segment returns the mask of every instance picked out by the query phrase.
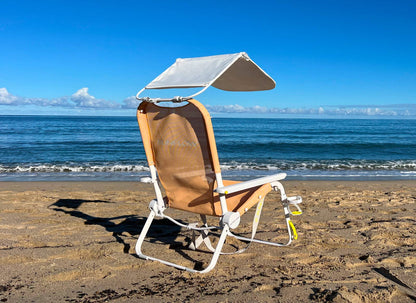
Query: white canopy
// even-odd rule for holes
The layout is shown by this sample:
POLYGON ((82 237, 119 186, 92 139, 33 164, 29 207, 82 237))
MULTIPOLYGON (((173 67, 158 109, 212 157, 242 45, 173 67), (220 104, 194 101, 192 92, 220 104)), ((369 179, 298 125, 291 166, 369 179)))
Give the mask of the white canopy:
POLYGON ((246 53, 242 52, 241 53, 182 59, 182 58, 177 59, 176 62, 151 82, 136 95, 138 96, 145 89, 189 88, 202 87, 204 88, 192 97, 200 93, 210 86, 227 91, 252 91, 269 90, 274 88, 275 84, 274 80, 249 58, 246 53))

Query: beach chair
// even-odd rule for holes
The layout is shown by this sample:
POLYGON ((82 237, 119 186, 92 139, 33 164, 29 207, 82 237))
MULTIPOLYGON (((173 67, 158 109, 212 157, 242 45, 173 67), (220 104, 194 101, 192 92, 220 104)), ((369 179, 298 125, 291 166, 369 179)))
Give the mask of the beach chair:
MULTIPOLYGON (((276 246, 287 246, 297 237, 296 230, 289 216, 302 214, 298 204, 303 201, 300 196, 287 197, 283 185, 279 182, 286 177, 285 172, 242 182, 223 180, 210 116, 206 108, 193 98, 211 85, 224 90, 241 91, 264 90, 274 88, 275 82, 244 53, 185 59, 178 59, 174 64, 137 94, 137 99, 142 101, 138 107, 137 116, 143 143, 150 171, 150 177, 144 178, 140 181, 153 184, 156 196, 149 204, 150 213, 140 234, 135 248, 138 256, 143 259, 156 261, 191 272, 206 273, 214 268, 227 237, 232 237, 249 243, 254 242, 276 246), (151 256, 145 255, 142 251, 142 245, 155 217, 167 219, 181 227, 192 230, 194 235, 189 248, 196 250, 203 242, 213 253, 212 258, 207 267, 203 269, 190 268, 151 256), (265 197, 272 190, 279 191, 287 227, 288 239, 287 243, 277 243, 256 239, 255 236, 265 197), (138 97, 145 89, 186 88, 203 87, 199 92, 189 97, 160 98, 138 97), (251 238, 237 235, 231 231, 237 228, 241 218, 253 205, 257 205, 253 220, 251 238), (165 214, 166 208, 172 208, 200 215, 202 225, 194 223, 185 224, 165 214), (210 233, 213 229, 221 232, 215 249, 209 239, 210 233), (218 224, 214 226, 207 225, 207 216, 218 217, 218 224), (162 106, 161 102, 176 103, 176 106, 162 106), (161 195, 164 188, 165 196, 161 195)), ((246 249, 241 249, 235 253, 240 253, 246 249)))

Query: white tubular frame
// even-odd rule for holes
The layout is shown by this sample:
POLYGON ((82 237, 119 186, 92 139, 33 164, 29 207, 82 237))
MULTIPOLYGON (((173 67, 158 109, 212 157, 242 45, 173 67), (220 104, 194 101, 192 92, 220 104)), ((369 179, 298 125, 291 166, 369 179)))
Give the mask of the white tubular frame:
POLYGON ((277 174, 269 176, 259 178, 239 183, 223 187, 219 185, 217 189, 213 191, 216 192, 220 194, 229 194, 237 192, 243 190, 259 186, 281 180, 285 179, 286 175, 285 173, 279 173, 281 174, 277 174))
POLYGON ((141 89, 136 95, 136 99, 140 101, 146 101, 151 103, 168 102, 183 102, 193 98, 198 95, 205 91, 205 90, 209 88, 210 85, 208 85, 204 87, 199 91, 198 92, 187 97, 182 97, 178 96, 171 98, 158 98, 142 97, 140 98, 139 96, 142 92, 146 90, 146 87, 141 89))
MULTIPOLYGON (((144 241, 146 235, 155 216, 157 216, 156 212, 152 209, 141 232, 135 247, 136 253, 140 258, 147 260, 157 261, 169 266, 175 267, 175 268, 188 271, 194 273, 206 273, 214 268, 221 253, 222 248, 226 238, 229 232, 229 228, 226 224, 222 229, 221 235, 217 245, 215 249, 211 260, 209 264, 206 268, 202 270, 198 270, 167 261, 157 258, 146 255, 142 253, 141 247, 144 241)), ((190 229, 194 228, 189 227, 190 229)))
MULTIPOLYGON (((230 230, 229 235, 237 239, 244 241, 254 242, 264 244, 281 247, 290 245, 294 238, 297 237, 295 230, 292 230, 293 226, 293 223, 291 223, 290 216, 291 213, 289 207, 290 202, 288 201, 283 185, 277 180, 260 184, 261 180, 266 180, 276 178, 283 178, 281 180, 286 177, 286 174, 279 174, 271 176, 256 179, 242 183, 251 184, 257 184, 251 187, 243 188, 245 189, 265 184, 270 183, 274 191, 280 191, 281 197, 281 201, 283 205, 285 219, 289 237, 288 241, 285 243, 281 243, 262 240, 256 239, 254 238, 264 201, 264 196, 262 201, 260 201, 255 214, 253 221, 253 228, 252 237, 250 238, 235 235, 230 230)), ((235 190, 232 188, 233 191, 228 193, 240 191, 242 189, 235 190)), ((225 187, 221 189, 222 191, 228 187, 225 187)))
MULTIPOLYGON (((140 234, 135 247, 136 253, 141 259, 157 261, 172 267, 194 273, 206 273, 214 268, 221 254, 231 254, 221 252, 227 236, 230 236, 243 241, 249 242, 246 248, 241 249, 234 253, 240 253, 245 251, 249 246, 253 242, 275 246, 288 246, 296 236, 296 232, 290 218, 290 213, 289 204, 296 199, 302 199, 299 197, 287 197, 283 186, 279 181, 287 176, 283 173, 264 177, 228 186, 223 187, 222 177, 220 173, 216 173, 217 182, 219 187, 213 191, 220 194, 220 199, 223 215, 220 220, 220 226, 207 226, 203 215, 204 227, 197 228, 195 224, 184 225, 165 215, 163 213, 166 208, 161 192, 157 178, 156 168, 150 165, 151 179, 149 180, 154 186, 156 195, 156 199, 151 201, 149 207, 151 211, 140 234), (288 243, 279 243, 261 240, 254 238, 259 221, 264 201, 264 197, 260 198, 253 220, 252 238, 239 236, 232 233, 228 222, 223 222, 223 218, 227 212, 226 195, 232 193, 263 185, 269 183, 275 191, 280 191, 289 238, 288 243), (206 268, 202 270, 198 270, 146 255, 142 253, 142 245, 153 220, 155 217, 166 218, 180 226, 192 230, 200 231, 202 233, 195 242, 196 245, 190 247, 195 250, 208 236, 209 229, 217 229, 221 230, 221 234, 215 249, 211 246, 210 242, 205 244, 213 253, 212 259, 206 268)), ((299 210, 300 208, 296 205, 299 210)))

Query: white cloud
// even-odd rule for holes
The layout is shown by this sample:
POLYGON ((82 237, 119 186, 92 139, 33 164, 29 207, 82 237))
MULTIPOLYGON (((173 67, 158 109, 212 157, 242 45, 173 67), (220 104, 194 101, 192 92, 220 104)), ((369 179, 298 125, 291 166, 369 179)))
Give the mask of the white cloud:
POLYGON ((48 101, 44 103, 43 106, 66 107, 73 107, 73 104, 69 101, 68 97, 62 97, 58 98, 55 98, 50 100, 46 99, 48 101))
POLYGON ((236 104, 234 105, 218 105, 212 106, 208 105, 206 106, 209 111, 217 113, 244 113, 253 112, 253 110, 251 110, 251 108, 244 107, 240 105, 236 104))
POLYGON ((65 96, 57 98, 50 99, 42 98, 31 98, 15 96, 8 92, 6 88, 0 88, 0 105, 32 105, 44 107, 53 107, 76 108, 84 108, 107 109, 114 109, 121 108, 121 105, 119 103, 102 99, 98 99, 88 93, 88 88, 82 88, 75 93, 71 96, 65 96))
POLYGON ((347 107, 325 107, 321 106, 317 108, 268 108, 256 105, 252 107, 246 107, 237 104, 233 105, 223 105, 207 106, 207 109, 212 113, 239 113, 272 114, 303 115, 327 115, 350 116, 416 116, 416 106, 413 104, 405 105, 405 104, 385 106, 347 107))
POLYGON ((75 103, 77 107, 88 108, 121 108, 120 104, 102 99, 97 99, 93 96, 88 93, 88 88, 81 88, 75 93, 70 97, 71 101, 75 103))
POLYGON ((129 109, 133 109, 137 108, 140 102, 139 99, 138 101, 134 95, 123 100, 122 108, 129 109))
POLYGON ((6 88, 0 88, 0 104, 3 105, 9 105, 18 104, 19 102, 19 98, 9 93, 6 88))
MULTIPOLYGON (((48 106, 51 104, 55 104, 57 103, 56 99, 50 100, 43 98, 29 98, 12 95, 12 94, 8 92, 6 88, 0 88, 0 105, 29 105, 48 106)), ((59 101, 59 106, 63 106, 63 100, 59 101)))
MULTIPOLYGON (((237 104, 231 105, 206 105, 207 109, 212 113, 235 114, 271 114, 294 115, 357 116, 385 116, 416 117, 416 104, 368 105, 336 106, 322 106, 315 108, 269 108, 257 105, 251 107, 247 107, 237 104)), ((126 98, 120 103, 103 99, 98 99, 89 94, 87 87, 80 89, 70 96, 65 96, 51 99, 41 98, 31 98, 16 96, 8 92, 7 88, 0 88, 0 105, 9 106, 33 105, 41 107, 55 107, 81 109, 121 109, 136 109, 140 102, 133 96, 126 98)))

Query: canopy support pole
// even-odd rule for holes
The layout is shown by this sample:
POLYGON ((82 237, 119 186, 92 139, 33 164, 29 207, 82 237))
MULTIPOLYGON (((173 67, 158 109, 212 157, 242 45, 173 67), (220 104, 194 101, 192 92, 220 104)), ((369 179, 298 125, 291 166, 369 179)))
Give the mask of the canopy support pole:
POLYGON ((145 87, 138 92, 136 96, 136 99, 140 101, 144 101, 152 103, 167 102, 178 102, 178 103, 186 101, 204 92, 209 86, 210 85, 203 87, 201 90, 194 94, 187 97, 183 97, 177 96, 173 98, 157 98, 143 97, 139 97, 139 96, 142 92, 146 90, 146 87, 145 87))

